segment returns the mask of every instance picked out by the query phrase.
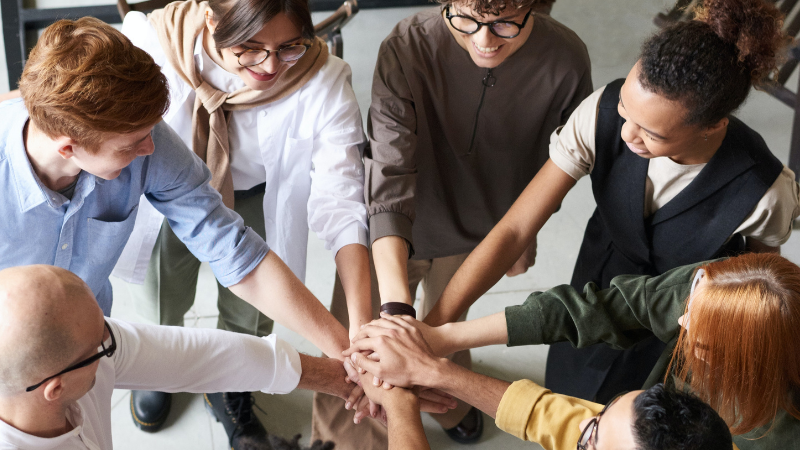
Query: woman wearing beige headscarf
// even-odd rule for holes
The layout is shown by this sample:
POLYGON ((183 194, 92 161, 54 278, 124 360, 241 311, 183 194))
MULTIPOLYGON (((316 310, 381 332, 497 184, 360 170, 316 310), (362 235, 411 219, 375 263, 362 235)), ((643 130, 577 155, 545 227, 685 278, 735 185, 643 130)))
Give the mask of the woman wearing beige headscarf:
MULTIPOLYGON (((188 1, 176 2, 147 16, 133 12, 126 16, 122 31, 138 46, 151 54, 169 80, 171 106, 164 119, 212 171, 212 185, 222 194, 224 202, 242 216, 246 224, 258 232, 302 281, 305 276, 308 230, 312 228, 333 252, 347 298, 352 335, 371 318, 366 212, 363 193, 364 175, 362 157, 364 138, 361 116, 351 85, 349 65, 329 54, 325 42, 314 36, 307 0, 212 0, 206 2, 188 1)), ((195 297, 197 275, 200 264, 172 233, 169 224, 143 199, 135 231, 115 273, 131 281, 145 284, 134 288, 142 315, 162 324, 180 326, 195 297)), ((250 393, 206 394, 207 405, 225 426, 233 448, 267 439, 264 429, 252 413, 250 393)), ((272 321, 219 285, 219 328, 260 336, 271 333, 272 321)), ((137 427, 153 432, 162 425, 170 406, 168 394, 134 391, 131 408, 137 427)))

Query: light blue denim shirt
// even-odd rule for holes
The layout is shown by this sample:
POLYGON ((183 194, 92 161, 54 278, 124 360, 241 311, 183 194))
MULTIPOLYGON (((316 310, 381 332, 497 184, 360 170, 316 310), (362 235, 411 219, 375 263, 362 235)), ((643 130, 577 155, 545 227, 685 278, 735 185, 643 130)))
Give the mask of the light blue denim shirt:
POLYGON ((250 227, 245 227, 240 216, 223 205, 220 194, 208 184, 211 176, 206 166, 164 122, 157 124, 151 133, 156 148, 152 155, 137 158, 113 180, 105 180, 85 172, 80 172, 71 201, 43 185, 32 169, 23 141, 23 129, 28 119, 28 112, 20 99, 0 104, 0 184, 3 200, 0 204, 0 269, 14 266, 34 264, 49 264, 69 270, 81 277, 92 290, 105 315, 111 313, 112 291, 109 277, 133 229, 140 197, 143 193, 153 206, 166 217, 175 233, 198 259, 208 262, 220 283, 225 286, 235 285, 260 263, 269 250, 267 245, 250 227))

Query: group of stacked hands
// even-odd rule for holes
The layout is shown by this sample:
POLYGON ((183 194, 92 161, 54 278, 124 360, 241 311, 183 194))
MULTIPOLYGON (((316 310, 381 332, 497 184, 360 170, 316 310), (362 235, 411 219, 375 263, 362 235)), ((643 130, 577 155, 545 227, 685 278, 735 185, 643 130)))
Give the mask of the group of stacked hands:
MULTIPOLYGON (((225 425, 232 448, 298 448, 300 444, 269 436, 252 413, 250 392, 287 393, 300 387, 338 398, 331 413, 323 395, 315 396, 315 434, 343 448, 429 449, 419 412, 435 413, 451 438, 466 444, 481 437, 483 410, 505 431, 549 449, 674 449, 789 448, 800 436, 800 269, 775 253, 790 238, 792 221, 800 214, 800 187, 756 132, 731 115, 758 81, 772 70, 783 37, 779 12, 764 0, 706 0, 693 21, 667 27, 649 39, 629 75, 592 93, 588 53, 577 35, 545 14, 552 0, 441 0, 442 8, 419 13, 397 25, 380 49, 369 119, 371 150, 363 155, 363 134, 346 63, 327 54, 324 42, 314 38, 306 0, 235 2, 186 0, 151 14, 129 13, 121 32, 97 20, 60 21, 43 32, 20 79, 20 99, 0 104, 0 187, 6 199, 0 237, 0 448, 112 448, 110 412, 113 389, 133 389, 131 410, 138 427, 152 431, 165 422, 170 396, 151 391, 203 393, 210 409, 225 425), (463 321, 468 307, 504 275, 525 272, 535 261, 536 235, 580 177, 590 175, 598 208, 589 223, 571 285, 534 293, 522 304, 480 319, 463 321), (144 283, 147 294, 173 304, 172 311, 156 305, 161 324, 180 324, 194 297, 197 266, 187 260, 209 261, 220 284, 220 322, 227 331, 134 324, 111 318, 111 272, 144 283), (551 344, 545 388, 527 379, 510 383, 470 371, 467 350, 494 344, 551 344), (316 230, 334 252, 338 273, 331 314, 303 285, 307 227, 316 230), (304 335, 330 358, 303 355, 271 333, 271 318, 304 335), (336 419, 347 410, 362 428, 354 438, 336 419), (425 294, 418 321, 411 296, 420 280, 425 294), (373 321, 372 304, 381 301, 381 316, 373 321)), ((334 444, 317 439, 312 448, 329 448, 334 444)))

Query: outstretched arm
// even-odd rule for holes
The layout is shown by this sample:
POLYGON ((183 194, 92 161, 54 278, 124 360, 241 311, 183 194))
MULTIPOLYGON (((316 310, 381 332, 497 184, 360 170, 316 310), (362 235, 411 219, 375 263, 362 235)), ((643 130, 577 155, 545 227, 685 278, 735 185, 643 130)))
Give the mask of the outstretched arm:
POLYGON ((434 326, 457 320, 465 310, 498 281, 520 258, 529 247, 542 227, 559 206, 568 192, 577 181, 557 166, 552 160, 548 160, 502 219, 476 249, 472 252, 453 277, 434 308, 426 318, 424 322, 434 326))
POLYGON ((302 335, 330 357, 341 359, 341 351, 349 346, 347 331, 300 281, 274 252, 270 251, 256 267, 237 284, 230 286, 231 291, 277 322, 302 335))

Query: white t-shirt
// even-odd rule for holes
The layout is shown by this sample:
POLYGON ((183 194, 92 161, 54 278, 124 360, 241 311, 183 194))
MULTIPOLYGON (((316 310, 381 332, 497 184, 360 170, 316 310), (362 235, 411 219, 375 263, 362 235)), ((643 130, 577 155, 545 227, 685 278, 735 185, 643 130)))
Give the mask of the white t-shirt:
MULTIPOLYGON (((757 204, 751 213, 739 226, 735 232, 757 240, 769 246, 777 247, 785 243, 791 235, 793 220, 800 215, 800 188, 792 171, 784 166, 783 171, 757 204)), ((585 99, 573 113, 564 126, 557 129, 551 136, 549 156, 554 163, 566 173, 576 180, 591 173, 595 159, 595 140, 598 110, 604 86, 585 99)), ((706 164, 686 165, 679 164, 666 157, 657 157, 649 160, 645 191, 644 215, 648 217, 671 200, 693 181, 706 164)))
POLYGON ((259 390, 268 393, 286 394, 295 389, 299 383, 301 371, 300 357, 296 350, 273 334, 262 338, 218 330, 135 324, 106 318, 116 339, 117 349, 112 357, 101 358, 93 388, 68 409, 67 418, 74 429, 60 436, 52 438, 41 438, 27 434, 0 420, 0 449, 76 449, 107 450, 113 448, 111 430, 111 397, 114 389, 155 390, 169 392, 217 392, 228 391, 243 392, 259 390))

